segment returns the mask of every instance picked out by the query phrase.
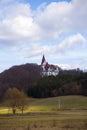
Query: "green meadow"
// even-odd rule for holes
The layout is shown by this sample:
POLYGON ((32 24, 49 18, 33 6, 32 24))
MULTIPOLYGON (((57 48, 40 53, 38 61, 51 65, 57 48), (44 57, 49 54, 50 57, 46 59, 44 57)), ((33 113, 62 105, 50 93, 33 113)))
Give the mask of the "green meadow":
POLYGON ((50 98, 42 99, 37 99, 30 101, 29 110, 30 111, 38 111, 36 112, 41 111, 49 111, 47 112, 52 111, 57 111, 61 110, 59 111, 66 110, 83 110, 87 109, 87 97, 83 96, 61 96, 59 97, 50 98))
MULTIPOLYGON (((62 96, 58 97, 47 98, 41 99, 36 99, 30 98, 29 100, 29 104, 25 111, 24 112, 24 113, 35 112, 55 112, 67 110, 86 110, 87 108, 87 96, 62 96)), ((0 108, 0 114, 6 114, 10 113, 11 115, 12 111, 11 113, 11 108, 7 108, 5 105, 5 103, 1 103, 0 108)), ((20 111, 17 112, 20 113, 20 111)))
MULTIPOLYGON (((87 108, 87 96, 61 96, 59 97, 46 98, 42 99, 36 99, 30 98, 29 100, 29 104, 24 112, 24 113, 33 112, 54 112, 66 110, 86 110, 87 108)), ((11 113, 11 108, 6 107, 5 104, 6 103, 1 103, 0 106, 0 114, 6 114, 11 113)))
POLYGON ((4 102, 1 102, 0 107, 0 130, 87 130, 87 97, 83 96, 62 96, 58 97, 41 99, 29 99, 29 105, 24 112, 23 116, 19 110, 18 110, 16 115, 13 115, 11 109, 6 107, 4 102))

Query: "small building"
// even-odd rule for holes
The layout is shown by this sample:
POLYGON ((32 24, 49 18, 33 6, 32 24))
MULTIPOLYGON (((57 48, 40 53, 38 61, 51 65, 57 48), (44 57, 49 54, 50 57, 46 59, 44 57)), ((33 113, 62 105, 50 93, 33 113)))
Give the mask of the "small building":
POLYGON ((42 76, 51 76, 51 75, 55 76, 59 74, 59 70, 58 66, 54 65, 52 65, 48 64, 48 61, 47 63, 44 55, 43 55, 41 63, 42 71, 42 76))

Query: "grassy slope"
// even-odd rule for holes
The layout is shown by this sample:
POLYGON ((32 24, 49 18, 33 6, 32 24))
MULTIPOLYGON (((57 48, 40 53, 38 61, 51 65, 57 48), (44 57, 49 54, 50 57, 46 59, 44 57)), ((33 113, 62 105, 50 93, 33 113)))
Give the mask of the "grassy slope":
MULTIPOLYGON (((69 110, 67 109, 74 110, 80 110, 80 109, 82 110, 87 109, 87 97, 81 96, 62 96, 58 97, 51 98, 41 99, 29 99, 29 106, 26 110, 25 112, 47 112, 54 111, 54 112, 59 110, 59 101, 60 103, 60 109, 63 110, 67 110, 65 109, 69 110)), ((1 115, 3 113, 9 113, 12 111, 8 110, 8 108, 2 106, 0 107, 0 111, 1 115)))
POLYGON ((59 97, 50 98, 42 99, 37 99, 33 100, 30 102, 29 111, 58 111, 59 107, 59 101, 60 103, 60 107, 62 110, 67 109, 73 109, 71 110, 76 109, 87 109, 87 97, 81 96, 63 96, 59 97))

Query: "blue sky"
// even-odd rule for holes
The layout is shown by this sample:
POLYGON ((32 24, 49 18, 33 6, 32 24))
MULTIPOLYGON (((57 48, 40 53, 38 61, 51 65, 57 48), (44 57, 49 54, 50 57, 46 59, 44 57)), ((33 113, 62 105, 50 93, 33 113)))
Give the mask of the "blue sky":
POLYGON ((30 3, 28 4, 30 4, 32 9, 36 9, 37 7, 43 3, 46 3, 47 5, 51 3, 52 2, 60 2, 67 1, 68 2, 72 0, 35 0, 37 1, 31 0, 20 0, 20 2, 30 3))
POLYGON ((54 0, 56 1, 50 0, 36 0, 38 1, 30 0, 0 0, 0 72, 1 72, 15 65, 19 65, 27 63, 35 63, 39 64, 41 63, 41 59, 43 54, 45 55, 47 61, 51 64, 55 64, 63 68, 64 69, 70 69, 79 68, 84 70, 85 68, 87 71, 87 10, 87 0, 54 0))

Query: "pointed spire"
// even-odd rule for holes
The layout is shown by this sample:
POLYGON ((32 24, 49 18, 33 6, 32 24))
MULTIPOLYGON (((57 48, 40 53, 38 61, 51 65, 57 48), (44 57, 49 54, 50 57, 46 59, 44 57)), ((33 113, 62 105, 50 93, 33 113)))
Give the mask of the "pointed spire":
POLYGON ((42 58, 41 64, 42 66, 45 62, 46 63, 45 57, 44 54, 42 58))

